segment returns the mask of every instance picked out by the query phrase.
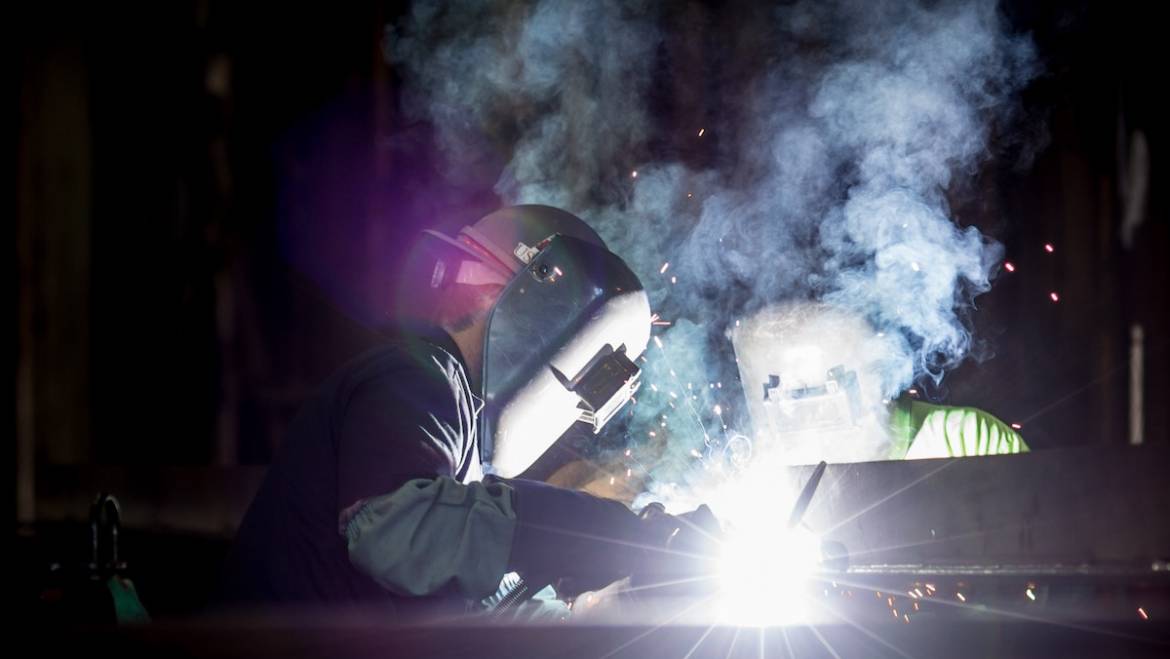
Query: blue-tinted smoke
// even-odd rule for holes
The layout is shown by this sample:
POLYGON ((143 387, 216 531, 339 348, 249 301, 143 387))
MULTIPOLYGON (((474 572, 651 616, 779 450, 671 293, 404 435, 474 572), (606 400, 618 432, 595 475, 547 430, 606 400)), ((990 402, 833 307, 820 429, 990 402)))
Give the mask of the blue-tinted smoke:
POLYGON ((1009 32, 993 0, 931 3, 853 0, 797 2, 766 11, 741 6, 714 10, 679 3, 547 0, 520 5, 465 1, 416 3, 410 15, 387 32, 387 54, 407 82, 407 109, 434 122, 453 177, 494 176, 496 190, 506 202, 556 204, 584 216, 645 281, 654 308, 673 325, 655 328, 663 347, 649 346, 644 387, 629 431, 653 457, 643 465, 662 483, 680 480, 698 463, 710 466, 743 419, 732 354, 724 333, 738 318, 766 304, 790 298, 821 299, 862 314, 902 349, 882 376, 884 395, 895 396, 918 377, 940 378, 968 354, 972 340, 964 318, 975 296, 987 290, 1001 250, 993 240, 952 220, 946 196, 957 179, 970 178, 988 155, 990 129, 1012 114, 1016 92, 1036 74, 1031 40, 1009 32), (655 120, 665 50, 679 39, 679 15, 720 18, 722 69, 744 74, 725 85, 720 112, 710 124, 655 120), (705 161, 661 156, 655 145, 663 129, 717 142, 716 156, 705 161), (477 165, 506 160, 504 171, 478 172, 477 165))

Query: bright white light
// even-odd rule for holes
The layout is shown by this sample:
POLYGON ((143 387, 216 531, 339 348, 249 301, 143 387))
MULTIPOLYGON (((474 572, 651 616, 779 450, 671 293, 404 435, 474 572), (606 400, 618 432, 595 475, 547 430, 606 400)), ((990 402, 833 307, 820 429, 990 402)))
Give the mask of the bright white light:
POLYGON ((756 626, 799 623, 805 620, 808 607, 805 595, 810 577, 820 568, 821 555, 819 538, 802 528, 790 530, 779 524, 759 524, 750 528, 734 530, 723 538, 720 561, 718 611, 721 621, 728 624, 756 626))

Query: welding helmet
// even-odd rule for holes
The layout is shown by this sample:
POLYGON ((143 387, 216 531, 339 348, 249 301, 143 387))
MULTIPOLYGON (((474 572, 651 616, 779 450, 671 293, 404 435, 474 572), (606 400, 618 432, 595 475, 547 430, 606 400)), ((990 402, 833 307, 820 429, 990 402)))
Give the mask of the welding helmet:
POLYGON ((889 452, 888 412, 881 395, 880 365, 889 343, 859 315, 821 303, 801 301, 770 306, 740 321, 730 332, 758 450, 765 451, 787 464, 813 464, 823 460, 831 462, 857 462, 884 458, 889 452))
POLYGON ((433 290, 453 283, 473 285, 498 284, 504 288, 490 310, 483 343, 482 376, 483 412, 478 421, 481 459, 492 473, 511 478, 533 464, 574 422, 583 421, 597 433, 633 395, 639 385, 640 370, 634 361, 645 351, 650 331, 649 300, 638 278, 586 223, 566 211, 536 204, 503 208, 462 229, 453 238, 434 231, 425 232, 432 241, 447 247, 444 257, 435 260, 428 279, 433 290))

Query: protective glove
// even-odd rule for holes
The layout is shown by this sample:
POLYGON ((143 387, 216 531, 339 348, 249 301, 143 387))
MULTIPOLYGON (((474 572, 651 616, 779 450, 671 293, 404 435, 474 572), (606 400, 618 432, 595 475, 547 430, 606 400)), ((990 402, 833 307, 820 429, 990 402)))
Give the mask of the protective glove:
POLYGON ((661 504, 653 503, 646 506, 639 515, 646 525, 652 541, 644 551, 641 561, 632 574, 631 586, 643 590, 653 590, 655 595, 671 596, 706 592, 714 588, 721 533, 721 526, 708 506, 702 505, 693 511, 679 515, 669 515, 661 504))
POLYGON ((690 574, 696 567, 692 557, 706 551, 705 544, 718 524, 706 506, 686 515, 670 516, 660 504, 641 515, 633 513, 623 503, 524 479, 495 479, 503 482, 514 490, 513 503, 517 521, 508 568, 517 572, 533 587, 552 583, 560 596, 571 598, 583 592, 598 590, 614 582, 637 573, 656 579, 666 575, 690 574))

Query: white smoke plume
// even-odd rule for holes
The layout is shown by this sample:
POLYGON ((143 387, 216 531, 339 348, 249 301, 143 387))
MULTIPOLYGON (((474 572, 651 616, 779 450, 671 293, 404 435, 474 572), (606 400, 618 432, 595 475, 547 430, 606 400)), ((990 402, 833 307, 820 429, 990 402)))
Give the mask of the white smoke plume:
POLYGON ((649 472, 660 488, 686 478, 696 465, 720 460, 732 432, 746 422, 726 330, 746 313, 777 300, 818 299, 862 314, 900 350, 881 377, 884 395, 895 397, 917 378, 939 379, 967 356, 973 343, 965 319, 975 296, 988 290, 1002 250, 994 240, 953 220, 947 197, 993 153, 992 131, 1009 129, 1017 93, 1037 72, 1031 40, 1011 32, 993 0, 920 2, 853 0, 786 2, 770 8, 739 4, 549 0, 520 3, 422 0, 386 34, 387 57, 404 79, 406 110, 434 124, 449 173, 464 185, 490 177, 504 202, 559 205, 586 218, 643 279, 655 309, 673 325, 655 329, 663 348, 650 344, 643 388, 627 431, 647 449, 635 472, 649 472), (679 116, 678 108, 701 110, 700 116, 679 116))

